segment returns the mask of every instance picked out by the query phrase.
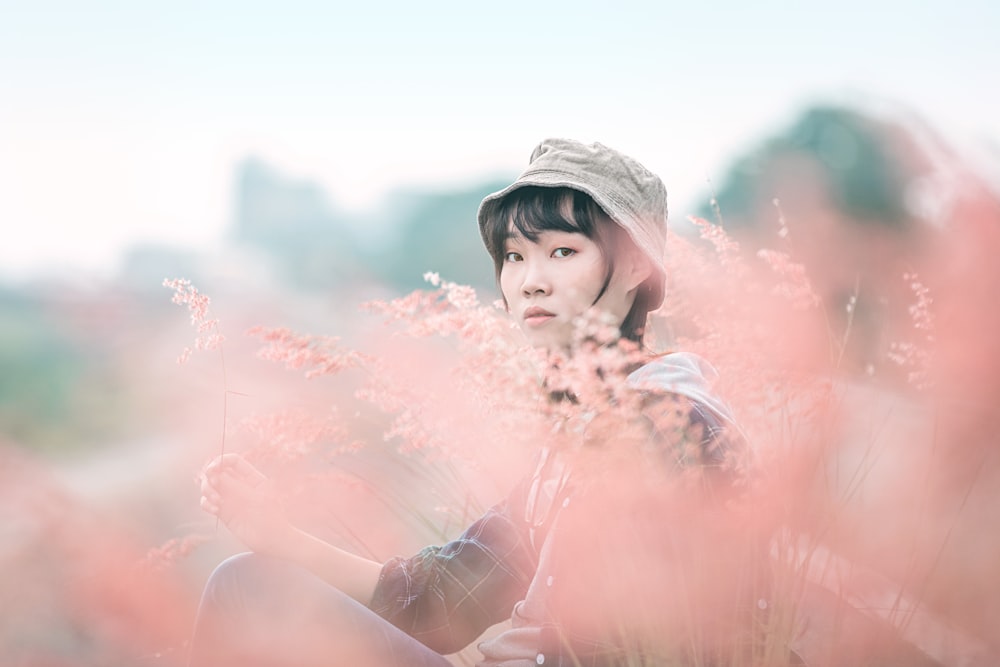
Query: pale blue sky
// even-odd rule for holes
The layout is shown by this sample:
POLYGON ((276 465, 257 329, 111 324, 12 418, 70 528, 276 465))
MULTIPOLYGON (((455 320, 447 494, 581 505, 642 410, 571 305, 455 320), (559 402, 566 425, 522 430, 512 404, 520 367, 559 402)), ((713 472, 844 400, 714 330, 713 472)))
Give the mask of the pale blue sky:
POLYGON ((634 155, 664 178, 678 219, 694 209, 709 180, 719 181, 729 160, 763 134, 780 128, 809 102, 844 102, 914 112, 959 143, 1000 142, 1000 45, 1000 2, 966 0, 918 2, 579 2, 414 3, 258 2, 16 2, 0 2, 0 277, 59 267, 108 272, 122 246, 135 241, 161 241, 205 247, 217 242, 230 219, 233 164, 246 155, 257 155, 293 175, 317 180, 341 206, 365 207, 394 185, 461 184, 521 168, 536 141, 551 134, 604 142, 634 155))

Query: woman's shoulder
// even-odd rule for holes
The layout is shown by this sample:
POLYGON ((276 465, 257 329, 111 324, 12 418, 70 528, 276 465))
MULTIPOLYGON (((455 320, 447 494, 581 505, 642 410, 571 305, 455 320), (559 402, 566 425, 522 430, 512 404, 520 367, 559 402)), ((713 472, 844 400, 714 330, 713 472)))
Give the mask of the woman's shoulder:
POLYGON ((732 412, 728 404, 712 389, 719 374, 709 361, 693 353, 687 352, 672 352, 655 356, 640 367, 629 374, 627 378, 628 383, 637 389, 644 392, 679 395, 706 409, 716 417, 726 422, 733 422, 732 412))
POLYGON ((658 380, 671 379, 676 381, 695 378, 710 382, 718 378, 718 373, 709 361, 694 353, 683 351, 675 351, 653 355, 638 368, 629 374, 629 381, 634 382, 650 379, 658 380))
MULTIPOLYGON (((709 361, 691 352, 674 352, 656 356, 628 376, 628 383, 654 399, 651 406, 663 402, 654 400, 656 396, 678 397, 687 403, 686 414, 688 428, 680 429, 684 439, 694 433, 700 445, 700 461, 714 468, 731 470, 747 467, 745 457, 749 455, 748 442, 729 405, 712 387, 720 375, 709 361)), ((666 428, 662 428, 654 414, 647 413, 654 423, 657 432, 676 438, 678 433, 672 426, 669 409, 666 415, 666 428)))

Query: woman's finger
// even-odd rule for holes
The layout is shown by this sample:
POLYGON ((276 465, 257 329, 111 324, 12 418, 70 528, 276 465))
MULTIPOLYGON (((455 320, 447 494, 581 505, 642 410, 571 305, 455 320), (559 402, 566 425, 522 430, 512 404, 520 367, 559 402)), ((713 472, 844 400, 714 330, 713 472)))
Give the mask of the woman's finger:
POLYGON ((267 479, 266 476, 259 470, 243 457, 238 456, 231 460, 224 471, 255 486, 267 479))
POLYGON ((258 484, 256 481, 248 479, 229 470, 221 474, 209 485, 207 490, 211 491, 224 498, 243 498, 247 497, 251 494, 258 484))
POLYGON ((217 475, 208 473, 207 471, 203 471, 200 477, 200 487, 203 492, 207 489, 213 488, 217 481, 217 475))
POLYGON ((203 471, 202 478, 215 485, 219 484, 221 479, 225 477, 241 480, 255 487, 267 479, 265 475, 239 454, 229 453, 217 457, 207 464, 203 471))
POLYGON ((203 510, 212 515, 219 516, 220 510, 218 504, 214 503, 208 498, 206 496, 202 496, 200 502, 200 506, 203 510))
POLYGON ((222 496, 218 492, 213 489, 209 489, 203 492, 203 498, 207 499, 211 503, 214 505, 219 506, 221 505, 223 500, 222 496))
POLYGON ((201 494, 207 497, 218 505, 224 496, 230 496, 240 492, 242 487, 248 486, 245 483, 241 483, 228 475, 217 475, 219 476, 203 477, 200 487, 201 494))
POLYGON ((236 453, 227 453, 215 457, 206 464, 203 470, 203 475, 208 476, 216 476, 228 469, 237 468, 241 463, 246 463, 242 456, 236 453))
POLYGON ((203 475, 210 475, 215 473, 222 467, 224 460, 222 456, 216 456, 206 463, 203 469, 203 475))

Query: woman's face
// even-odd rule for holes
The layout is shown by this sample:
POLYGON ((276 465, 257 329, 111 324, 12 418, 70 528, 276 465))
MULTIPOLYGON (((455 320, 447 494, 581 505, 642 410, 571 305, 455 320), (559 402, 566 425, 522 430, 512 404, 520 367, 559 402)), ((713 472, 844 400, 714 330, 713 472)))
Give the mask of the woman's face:
POLYGON ((575 320, 592 307, 610 315, 615 325, 620 325, 629 311, 635 296, 635 288, 642 279, 635 280, 633 262, 616 260, 616 269, 604 294, 597 300, 606 277, 607 264, 599 244, 582 233, 548 230, 539 233, 536 241, 532 241, 517 233, 507 238, 500 275, 500 286, 510 312, 533 346, 554 350, 571 348, 575 320))

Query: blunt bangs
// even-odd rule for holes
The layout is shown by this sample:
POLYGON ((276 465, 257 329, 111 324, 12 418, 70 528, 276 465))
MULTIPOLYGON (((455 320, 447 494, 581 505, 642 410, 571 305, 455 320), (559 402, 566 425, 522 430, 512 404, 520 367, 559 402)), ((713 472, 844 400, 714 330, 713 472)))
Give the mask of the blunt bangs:
POLYGON ((536 186, 526 186, 513 191, 501 200, 486 224, 491 253, 498 278, 504 261, 506 241, 513 236, 522 236, 532 242, 536 242, 542 232, 549 231, 580 233, 591 239, 597 238, 599 220, 606 215, 589 196, 582 192, 566 187, 553 188, 536 186))

